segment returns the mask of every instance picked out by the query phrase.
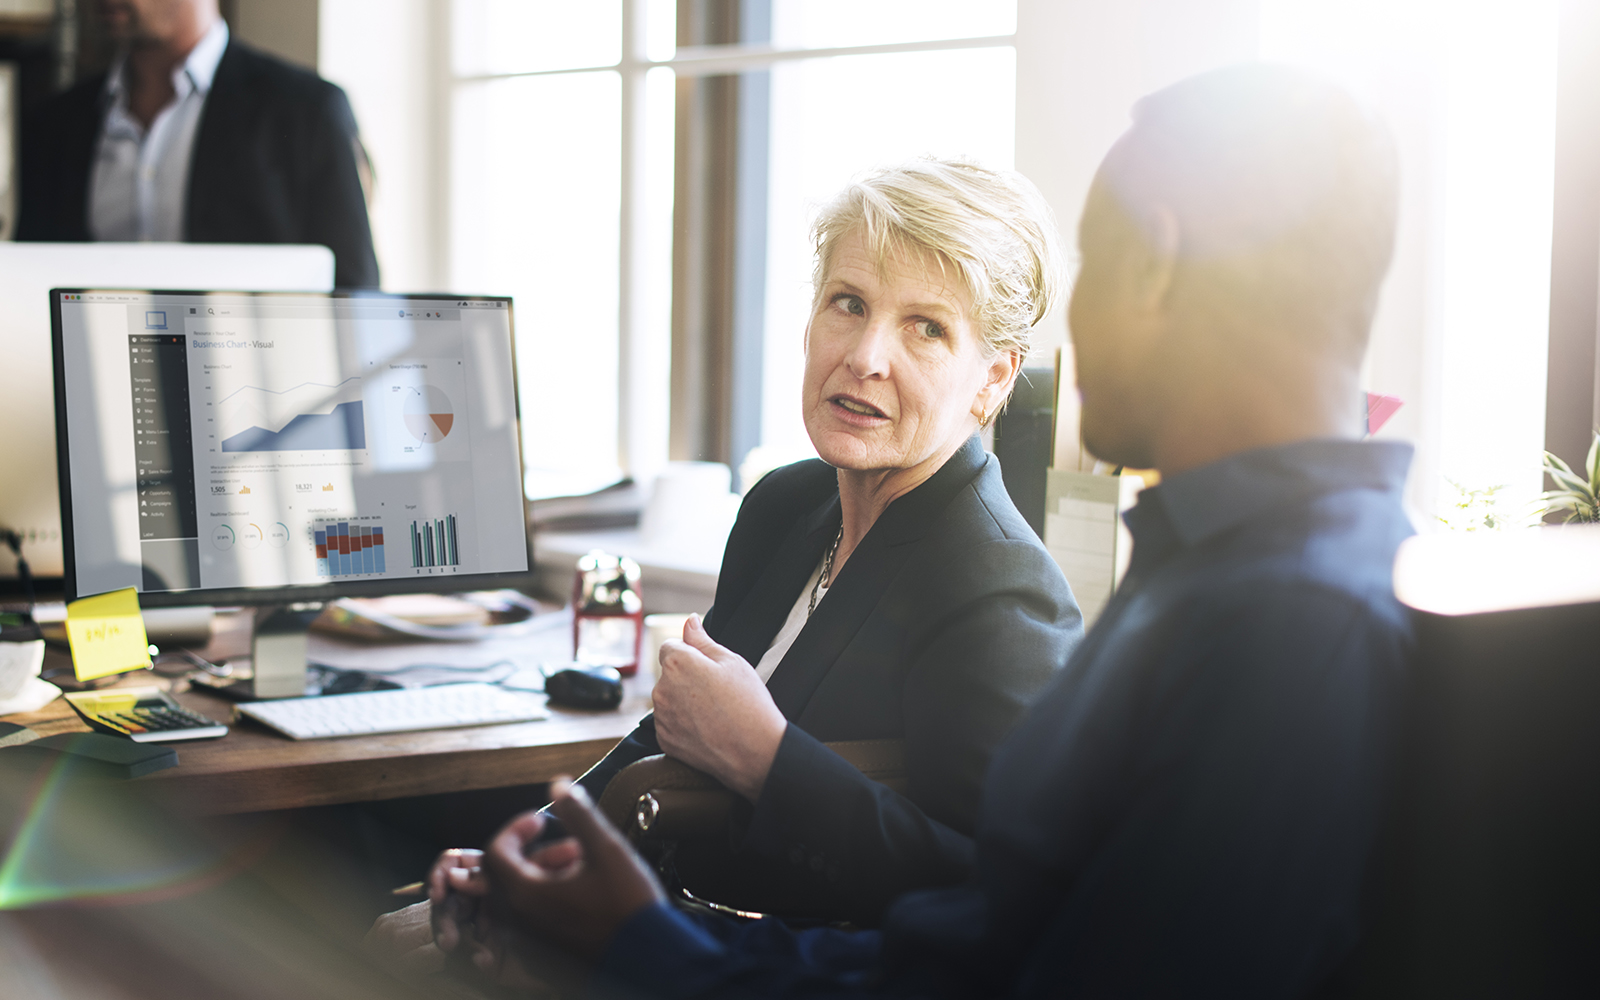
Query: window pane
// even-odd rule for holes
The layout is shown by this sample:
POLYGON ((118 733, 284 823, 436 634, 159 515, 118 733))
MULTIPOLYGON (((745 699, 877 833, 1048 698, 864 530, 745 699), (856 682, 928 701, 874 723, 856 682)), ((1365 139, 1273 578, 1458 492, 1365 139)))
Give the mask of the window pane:
POLYGON ((511 73, 615 65, 621 56, 621 0, 583 0, 579 2, 548 0, 454 0, 452 30, 454 72, 461 75, 511 73))
POLYGON ((647 0, 645 7, 645 45, 647 58, 656 61, 664 61, 672 58, 676 50, 677 14, 676 0, 647 0))
POLYGON ((617 471, 617 371, 620 162, 620 80, 613 72, 501 80, 461 85, 456 90, 451 179, 451 233, 452 289, 513 295, 524 456, 531 495, 566 486, 543 486, 553 479, 591 472, 600 479, 617 471))
POLYGON ((773 44, 781 48, 806 48, 877 44, 1014 34, 1016 27, 1016 0, 868 0, 772 0, 773 44))
POLYGON ((991 167, 1009 169, 1013 166, 1015 117, 1015 51, 1003 48, 841 57, 779 64, 772 69, 766 321, 762 441, 779 456, 812 452, 801 420, 799 394, 803 361, 803 334, 810 314, 812 253, 806 230, 818 207, 858 174, 919 156, 964 157, 991 167))

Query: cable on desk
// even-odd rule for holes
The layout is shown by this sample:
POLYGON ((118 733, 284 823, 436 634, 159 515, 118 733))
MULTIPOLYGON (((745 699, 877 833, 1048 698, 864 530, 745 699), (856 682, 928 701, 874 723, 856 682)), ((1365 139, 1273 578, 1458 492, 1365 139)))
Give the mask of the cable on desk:
POLYGON ((218 677, 229 677, 234 672, 228 663, 215 663, 186 648, 179 648, 164 651, 153 657, 150 670, 160 676, 169 678, 186 677, 197 669, 218 677), (169 667, 176 662, 184 665, 179 669, 173 670, 169 667))
POLYGON ((15 559, 19 578, 24 586, 28 604, 28 613, 30 620, 37 603, 37 599, 30 568, 22 551, 24 539, 21 533, 9 528, 0 528, 0 543, 11 549, 15 559))

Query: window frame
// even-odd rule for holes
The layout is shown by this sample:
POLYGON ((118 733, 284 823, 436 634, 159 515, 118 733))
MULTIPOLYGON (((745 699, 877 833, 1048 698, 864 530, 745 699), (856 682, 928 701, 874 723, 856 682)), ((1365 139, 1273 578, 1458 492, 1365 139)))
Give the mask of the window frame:
MULTIPOLYGON (((669 346, 658 343, 660 323, 652 320, 648 285, 655 262, 650 259, 647 211, 650 197, 645 157, 647 144, 646 79, 651 70, 669 69, 677 80, 756 73, 786 62, 844 56, 943 51, 1017 46, 1017 33, 904 42, 806 48, 746 43, 678 47, 670 58, 655 59, 650 56, 648 33, 651 0, 621 0, 621 57, 615 64, 513 72, 457 73, 452 63, 449 30, 434 32, 445 95, 436 113, 445 117, 438 124, 440 134, 450 134, 449 110, 459 87, 513 78, 615 72, 621 77, 621 194, 618 339, 618 419, 617 464, 626 476, 647 482, 668 462, 670 447, 666 428, 681 378, 662 362, 669 346)), ((449 165, 434 163, 437 209, 447 219, 449 211, 449 165)), ((733 352, 717 361, 728 369, 719 373, 724 380, 733 381, 733 352)), ((447 275, 452 254, 446 242, 438 270, 447 275)), ((756 388, 754 406, 759 415, 761 393, 756 388)), ((742 456, 730 453, 726 460, 736 464, 742 456)), ((450 9, 439 20, 451 21, 450 9)), ((751 407, 747 398, 740 410, 751 407)))

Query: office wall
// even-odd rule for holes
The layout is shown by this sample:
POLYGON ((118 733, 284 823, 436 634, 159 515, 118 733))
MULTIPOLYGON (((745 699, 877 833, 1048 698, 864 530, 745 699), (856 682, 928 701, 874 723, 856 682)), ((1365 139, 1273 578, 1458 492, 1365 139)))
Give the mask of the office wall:
POLYGON ((1555 211, 1553 249, 1545 447, 1578 469, 1600 424, 1600 280, 1600 6, 1589 0, 1563 0, 1561 5, 1555 211))
POLYGON ((230 28, 242 41, 312 70, 318 67, 318 38, 319 0, 229 0, 222 7, 230 22, 230 28))
POLYGON ((319 0, 319 69, 324 77, 346 89, 374 169, 371 217, 384 288, 391 291, 437 291, 449 285, 446 169, 450 142, 445 105, 450 99, 447 76, 448 45, 442 42, 450 27, 446 0, 319 0))

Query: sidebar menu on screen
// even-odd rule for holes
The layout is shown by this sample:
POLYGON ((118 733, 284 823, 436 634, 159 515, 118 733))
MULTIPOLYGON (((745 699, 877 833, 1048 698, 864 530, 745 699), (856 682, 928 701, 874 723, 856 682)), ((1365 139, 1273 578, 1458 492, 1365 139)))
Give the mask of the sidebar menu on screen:
POLYGON ((198 538, 185 337, 177 334, 132 334, 129 339, 135 457, 141 543, 198 538))

